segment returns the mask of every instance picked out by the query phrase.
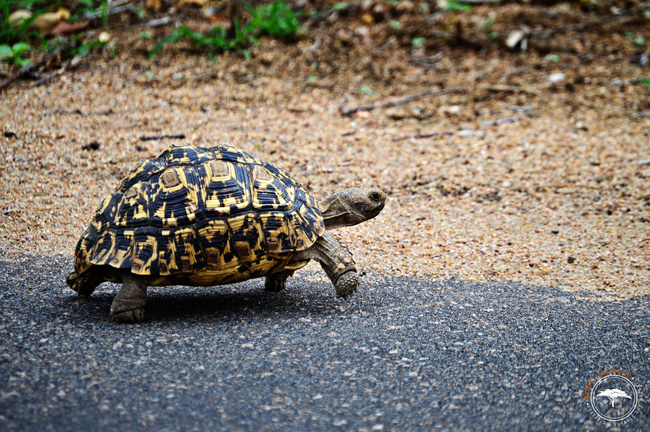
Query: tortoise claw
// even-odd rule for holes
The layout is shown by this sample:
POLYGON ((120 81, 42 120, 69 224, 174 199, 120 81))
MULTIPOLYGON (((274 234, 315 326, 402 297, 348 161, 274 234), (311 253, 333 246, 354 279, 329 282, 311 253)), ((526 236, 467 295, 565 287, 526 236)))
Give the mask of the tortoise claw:
POLYGON ((118 313, 111 312, 111 316, 114 321, 118 323, 129 323, 133 324, 138 323, 142 323, 144 319, 144 307, 140 308, 122 312, 116 312, 118 313))

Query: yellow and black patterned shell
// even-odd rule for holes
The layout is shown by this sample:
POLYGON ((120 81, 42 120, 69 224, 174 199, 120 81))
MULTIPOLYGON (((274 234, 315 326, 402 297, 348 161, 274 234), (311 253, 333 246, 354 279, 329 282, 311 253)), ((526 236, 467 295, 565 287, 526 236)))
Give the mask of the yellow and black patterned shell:
POLYGON ((76 246, 75 272, 78 276, 90 267, 106 265, 121 269, 130 269, 134 274, 162 276, 193 273, 211 269, 213 275, 250 267, 263 274, 287 262, 280 259, 288 253, 309 248, 324 231, 323 219, 316 201, 301 185, 285 172, 272 164, 261 161, 234 147, 220 145, 209 149, 186 145, 170 147, 157 158, 143 162, 121 181, 115 192, 105 198, 76 246))

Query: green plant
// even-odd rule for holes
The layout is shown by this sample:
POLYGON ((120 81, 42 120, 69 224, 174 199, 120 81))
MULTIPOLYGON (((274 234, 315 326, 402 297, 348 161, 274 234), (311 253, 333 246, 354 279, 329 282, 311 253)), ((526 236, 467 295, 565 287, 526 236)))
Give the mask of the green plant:
POLYGON ((108 0, 104 0, 101 6, 100 11, 100 16, 103 28, 104 27, 105 29, 107 27, 108 19, 107 9, 108 5, 108 0))
POLYGON ((421 37, 417 37, 412 39, 411 42, 414 47, 419 47, 423 46, 426 42, 426 38, 421 37))
POLYGON ((470 5, 464 4, 456 0, 447 0, 447 4, 445 8, 444 7, 445 10, 454 11, 468 11, 473 9, 474 8, 470 5))
POLYGON ((104 47, 108 48, 112 55, 115 56, 114 47, 110 42, 95 39, 93 40, 83 41, 84 34, 79 34, 68 40, 68 39, 61 37, 57 37, 49 41, 44 41, 43 45, 43 49, 48 52, 52 52, 60 48, 60 57, 65 60, 78 56, 83 58, 94 49, 104 47))
POLYGON ((646 77, 641 77, 640 80, 640 82, 644 84, 647 88, 650 88, 650 78, 646 77))
POLYGON ((152 58, 165 46, 183 39, 188 39, 194 44, 208 49, 210 56, 229 50, 240 50, 246 58, 251 58, 247 47, 256 43, 259 36, 267 35, 280 38, 288 38, 294 36, 301 27, 296 14, 283 2, 275 2, 268 5, 262 5, 256 8, 246 6, 252 17, 242 27, 237 20, 233 20, 234 30, 234 37, 229 37, 227 31, 219 26, 212 27, 206 34, 202 32, 196 32, 185 26, 181 26, 173 31, 171 35, 161 41, 148 53, 147 58, 152 58))
POLYGON ((166 45, 177 41, 181 39, 188 39, 196 45, 208 48, 211 55, 228 50, 243 49, 245 41, 247 43, 247 29, 242 29, 236 24, 234 40, 227 37, 227 32, 224 28, 217 26, 213 27, 205 36, 202 32, 195 32, 186 26, 182 26, 174 30, 171 35, 160 42, 148 53, 147 58, 153 57, 166 45))
POLYGON ((28 9, 39 1, 37 0, 0 0, 0 44, 14 45, 19 42, 26 42, 32 37, 39 37, 37 32, 33 30, 28 30, 29 25, 39 16, 47 11, 47 8, 39 9, 32 13, 30 17, 21 21, 19 25, 10 22, 10 16, 13 10, 18 9, 28 9))
POLYGON ((361 86, 360 91, 362 94, 367 95, 373 95, 374 93, 374 91, 368 87, 364 85, 365 86, 361 86))
POLYGON ((285 38, 290 37, 296 34, 301 26, 297 18, 297 14, 292 11, 284 2, 280 1, 254 8, 249 5, 246 6, 252 17, 250 24, 251 30, 260 35, 267 35, 280 38, 285 38))
POLYGON ((22 58, 23 53, 31 50, 31 46, 23 42, 18 42, 12 46, 6 45, 0 45, 0 60, 18 67, 23 67, 30 63, 30 60, 22 58))
POLYGON ((402 29, 402 25, 399 21, 395 20, 391 20, 389 21, 389 25, 392 29, 396 30, 400 30, 402 29))

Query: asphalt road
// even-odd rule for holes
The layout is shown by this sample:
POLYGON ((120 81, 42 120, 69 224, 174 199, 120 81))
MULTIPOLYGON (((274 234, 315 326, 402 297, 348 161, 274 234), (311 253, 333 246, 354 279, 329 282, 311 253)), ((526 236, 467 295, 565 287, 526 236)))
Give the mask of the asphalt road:
POLYGON ((377 275, 365 275, 358 294, 350 300, 337 300, 330 285, 314 270, 300 271, 283 293, 264 293, 262 280, 223 288, 151 288, 144 325, 118 325, 109 321, 109 307, 117 287, 105 283, 88 301, 82 301, 63 283, 72 259, 25 257, 14 263, 0 257, 0 430, 33 431, 129 430, 172 431, 370 431, 469 430, 650 430, 650 297, 607 303, 579 299, 558 289, 501 283, 478 284, 454 280, 439 282, 408 278, 383 278, 377 275), (591 377, 611 366, 628 371, 639 393, 639 406, 630 421, 617 427, 597 421, 582 396, 591 377))

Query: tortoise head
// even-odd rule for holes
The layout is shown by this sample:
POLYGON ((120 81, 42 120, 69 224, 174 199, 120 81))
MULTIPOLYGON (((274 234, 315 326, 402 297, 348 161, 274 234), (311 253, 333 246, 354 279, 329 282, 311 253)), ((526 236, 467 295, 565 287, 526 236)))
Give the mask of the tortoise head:
POLYGON ((372 187, 370 188, 348 188, 340 190, 330 196, 321 202, 322 211, 326 230, 355 225, 373 218, 379 214, 384 207, 386 198, 385 193, 377 188, 372 187))

